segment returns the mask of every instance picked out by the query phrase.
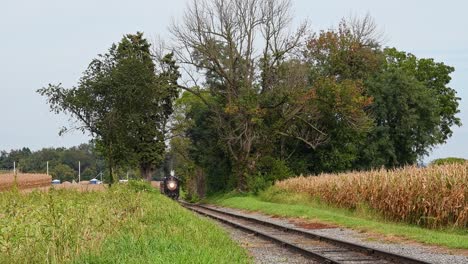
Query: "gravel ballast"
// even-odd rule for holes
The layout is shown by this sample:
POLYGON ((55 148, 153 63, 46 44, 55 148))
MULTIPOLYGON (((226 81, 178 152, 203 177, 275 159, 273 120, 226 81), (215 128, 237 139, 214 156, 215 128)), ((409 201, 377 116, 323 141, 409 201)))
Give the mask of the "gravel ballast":
MULTIPOLYGON (((377 249, 418 259, 431 263, 437 263, 446 264, 444 263, 464 264, 468 263, 468 256, 456 255, 445 252, 441 252, 440 248, 422 245, 414 243, 410 244, 397 242, 382 241, 376 240, 376 237, 365 233, 361 233, 351 229, 332 227, 324 225, 319 225, 312 228, 303 228, 304 225, 298 225, 297 220, 293 221, 289 219, 272 217, 262 214, 249 212, 247 216, 289 227, 293 227, 310 233, 333 238, 374 248, 377 249)), ((263 255, 269 252, 274 252, 277 250, 268 250, 268 246, 263 249, 251 248, 247 247, 254 257, 257 263, 308 263, 306 262, 290 262, 286 261, 280 262, 275 261, 265 262, 261 261, 262 257, 268 261, 268 257, 263 255), (256 253, 260 257, 257 261, 256 253)), ((239 214, 246 214, 245 211, 217 206, 211 206, 214 208, 239 214)), ((233 239, 240 242, 242 245, 245 233, 234 229, 230 231, 240 232, 241 236, 239 234, 233 235, 233 239)), ((290 252, 285 249, 280 247, 283 251, 290 252)), ((231 226, 227 228, 233 229, 231 226)), ((260 239, 256 237, 254 239, 260 239)))
POLYGON ((228 225, 216 222, 227 231, 232 239, 237 242, 243 247, 248 250, 249 253, 252 257, 255 263, 262 264, 268 264, 273 263, 284 264, 288 263, 295 264, 301 264, 305 263, 310 264, 320 263, 308 259, 298 254, 291 252, 285 248, 280 246, 277 244, 267 240, 260 238, 256 236, 232 227, 228 225))

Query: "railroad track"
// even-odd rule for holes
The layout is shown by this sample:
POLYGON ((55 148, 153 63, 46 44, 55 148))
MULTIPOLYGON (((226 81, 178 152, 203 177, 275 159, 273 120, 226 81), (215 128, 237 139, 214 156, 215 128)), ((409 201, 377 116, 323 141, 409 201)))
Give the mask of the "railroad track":
POLYGON ((364 246, 327 237, 310 233, 294 228, 284 226, 240 214, 225 211, 201 205, 197 205, 181 202, 182 206, 200 214, 204 215, 247 232, 279 244, 289 249, 306 257, 311 258, 323 263, 355 263, 364 264, 377 263, 381 264, 388 263, 409 263, 414 264, 429 263, 423 261, 400 255, 364 246))

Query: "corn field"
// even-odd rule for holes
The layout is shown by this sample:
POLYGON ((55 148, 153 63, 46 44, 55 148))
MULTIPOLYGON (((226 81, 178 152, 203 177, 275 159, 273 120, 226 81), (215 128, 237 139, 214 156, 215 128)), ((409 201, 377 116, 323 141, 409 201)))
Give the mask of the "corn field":
POLYGON ((427 168, 406 167, 401 169, 389 170, 384 169, 365 172, 356 172, 337 174, 323 174, 318 176, 298 177, 279 182, 275 185, 282 190, 305 193, 328 204, 345 208, 354 209, 364 205, 381 215, 386 219, 405 222, 431 228, 444 227, 451 227, 468 228, 468 163, 439 166, 431 166, 427 168))

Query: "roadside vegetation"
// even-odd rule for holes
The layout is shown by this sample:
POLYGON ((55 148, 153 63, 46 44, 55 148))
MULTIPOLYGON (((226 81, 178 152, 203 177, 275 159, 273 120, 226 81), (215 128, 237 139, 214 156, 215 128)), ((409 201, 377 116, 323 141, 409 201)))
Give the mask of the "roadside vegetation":
POLYGON ((182 208, 176 203, 160 194, 145 183, 132 182, 128 185, 118 185, 100 192, 81 192, 70 190, 56 190, 52 189, 48 192, 37 191, 26 194, 13 191, 0 193, 0 263, 189 263, 246 263, 250 261, 244 250, 230 240, 228 236, 221 228, 210 222, 201 218, 182 208))

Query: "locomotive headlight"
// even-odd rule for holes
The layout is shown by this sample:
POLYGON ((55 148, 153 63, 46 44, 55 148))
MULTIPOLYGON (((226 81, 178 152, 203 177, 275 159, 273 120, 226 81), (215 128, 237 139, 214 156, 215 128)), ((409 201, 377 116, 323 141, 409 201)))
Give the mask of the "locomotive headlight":
POLYGON ((169 190, 174 191, 177 187, 177 183, 175 181, 171 180, 172 181, 168 181, 167 185, 169 190))

